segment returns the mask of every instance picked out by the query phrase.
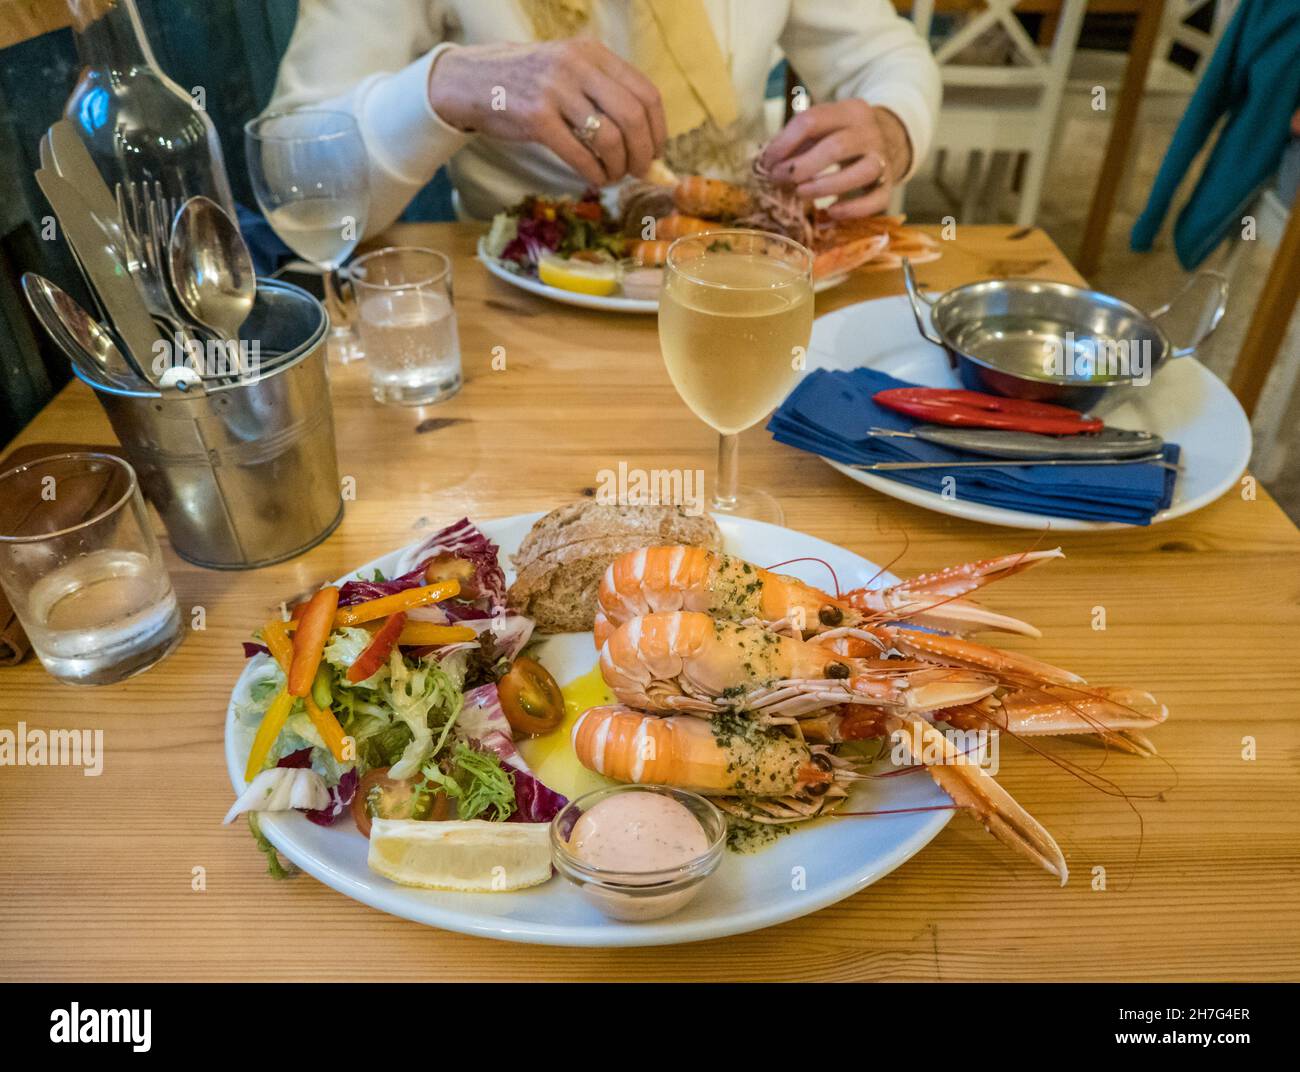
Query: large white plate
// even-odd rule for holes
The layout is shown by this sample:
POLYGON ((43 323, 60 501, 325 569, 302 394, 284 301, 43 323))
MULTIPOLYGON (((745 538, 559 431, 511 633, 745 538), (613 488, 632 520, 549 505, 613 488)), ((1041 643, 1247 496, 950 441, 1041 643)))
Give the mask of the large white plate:
MULTIPOLYGON (((1181 465, 1171 506, 1153 517, 1153 524, 1183 516, 1211 503, 1237 483, 1249 460, 1252 443, 1249 421, 1229 388, 1193 357, 1171 361, 1147 387, 1129 392, 1127 400, 1104 414, 1107 423, 1118 427, 1151 431, 1182 447, 1181 465)), ((906 296, 895 296, 841 308, 815 320, 808 356, 808 367, 841 370, 865 367, 926 386, 962 386, 944 351, 920 336, 906 296)), ((1132 527, 1118 522, 1097 522, 1029 513, 955 499, 826 459, 830 465, 856 481, 892 497, 945 514, 994 525, 1040 530, 1049 527, 1054 531, 1100 531, 1132 527)))
MULTIPOLYGON (((485 250, 485 237, 480 237, 477 247, 477 256, 491 274, 509 284, 534 294, 565 304, 608 312, 640 314, 657 314, 659 303, 657 299, 636 299, 619 296, 604 296, 588 295, 551 286, 536 279, 511 270, 485 250)), ((839 285, 849 277, 844 273, 814 282, 814 292, 818 293, 839 285)))
MULTIPOLYGON (((727 854, 719 868, 688 907, 667 919, 639 924, 611 921, 587 904, 572 885, 558 875, 542 886, 516 893, 456 894, 401 887, 372 873, 366 865, 367 843, 346 817, 333 827, 317 826, 298 813, 266 815, 261 828, 284 856, 325 884, 361 902, 391 914, 450 930, 511 941, 578 946, 634 946, 688 942, 747 932, 809 914, 857 892, 892 871, 927 844, 952 817, 945 811, 824 819, 787 834, 763 851, 746 855, 727 854), (796 867, 806 876, 806 889, 792 889, 796 867)), ((843 587, 860 586, 877 574, 877 566, 835 545, 789 530, 743 519, 719 518, 727 550, 763 565, 812 555, 832 564, 843 587)), ((921 772, 859 783, 847 810, 921 808, 950 803, 928 776, 921 772)), ((261 654, 248 662, 235 687, 226 719, 226 758, 232 787, 239 792, 252 733, 235 722, 234 707, 265 668, 267 657, 261 654)), ((596 659, 590 632, 547 639, 540 658, 562 684, 591 669, 596 659)), ((485 523, 480 527, 508 554, 514 551, 539 513, 485 523)), ((829 581, 816 563, 799 563, 787 568, 822 586, 829 581)), ((357 574, 380 568, 390 575, 400 550, 360 567, 357 574)), ((885 573, 875 583, 890 584, 896 579, 885 573)))

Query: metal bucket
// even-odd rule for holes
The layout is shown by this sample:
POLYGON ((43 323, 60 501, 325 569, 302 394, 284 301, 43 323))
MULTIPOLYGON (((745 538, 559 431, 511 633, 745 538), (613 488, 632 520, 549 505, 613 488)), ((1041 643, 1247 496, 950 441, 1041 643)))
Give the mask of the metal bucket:
POLYGON ((328 318, 320 302, 300 288, 278 280, 259 279, 256 303, 240 334, 243 340, 260 345, 259 370, 230 383, 207 382, 196 390, 123 390, 84 380, 96 391, 147 498, 158 509, 175 551, 190 563, 216 569, 253 569, 293 557, 325 539, 343 518, 327 367, 328 318))

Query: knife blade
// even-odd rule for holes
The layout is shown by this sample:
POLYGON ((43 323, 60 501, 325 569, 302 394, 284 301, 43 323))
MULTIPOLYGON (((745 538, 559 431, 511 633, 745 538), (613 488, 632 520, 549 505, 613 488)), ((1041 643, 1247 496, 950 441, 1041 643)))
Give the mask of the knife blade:
POLYGON ((156 345, 163 337, 150 315, 124 260, 114 245, 110 230, 92 211, 86 201, 68 180, 43 169, 36 173, 37 182, 50 204, 76 256, 83 266, 108 317, 126 349, 127 355, 144 378, 156 386, 157 377, 152 371, 156 345))
POLYGON ((65 118, 53 123, 48 131, 50 152, 54 171, 72 184, 85 200, 90 209, 113 231, 120 255, 125 258, 126 246, 115 199, 107 184, 72 122, 65 118))

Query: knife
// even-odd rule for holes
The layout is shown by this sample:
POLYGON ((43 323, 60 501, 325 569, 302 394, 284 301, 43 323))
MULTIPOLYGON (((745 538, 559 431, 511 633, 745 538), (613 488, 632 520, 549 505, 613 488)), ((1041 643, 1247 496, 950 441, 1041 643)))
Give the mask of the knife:
POLYGON ((998 458, 1027 460, 1128 458, 1159 453, 1164 441, 1153 433, 1106 427, 1097 433, 1057 436, 1007 430, 918 425, 907 432, 873 427, 868 434, 879 437, 919 439, 945 447, 998 458))
POLYGON ((1134 457, 1081 459, 1077 458, 1022 459, 1016 460, 991 458, 986 461, 958 461, 952 462, 934 461, 883 462, 864 464, 850 464, 849 468, 861 471, 899 471, 960 468, 991 469, 1015 468, 1029 466, 1100 466, 1142 464, 1149 464, 1180 473, 1183 466, 1167 461, 1161 453, 1134 457))
POLYGON ((50 153, 53 163, 53 170, 61 177, 69 181, 85 200, 89 208, 109 227, 118 246, 119 254, 125 259, 126 249, 121 222, 115 200, 85 144, 77 133, 74 124, 65 118, 53 123, 48 132, 50 153))
POLYGON ((152 373, 156 345, 163 337, 150 315, 123 258, 113 242, 111 228, 90 209, 86 201, 66 179, 43 169, 36 173, 37 182, 53 209, 76 256, 83 266, 112 326, 124 344, 127 356, 146 380, 156 386, 158 377, 152 373))

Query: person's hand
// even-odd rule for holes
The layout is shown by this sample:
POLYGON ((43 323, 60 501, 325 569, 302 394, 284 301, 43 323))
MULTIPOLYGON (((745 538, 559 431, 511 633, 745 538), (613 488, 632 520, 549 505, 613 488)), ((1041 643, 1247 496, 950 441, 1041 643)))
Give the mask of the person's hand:
POLYGON ((450 48, 438 56, 429 75, 429 100, 437 115, 455 127, 509 140, 538 142, 552 150, 587 182, 599 186, 630 174, 641 176, 661 151, 668 131, 659 92, 647 77, 594 39, 576 38, 563 41, 524 45, 485 45, 450 48), (581 133, 593 115, 600 123, 585 144, 581 133))
POLYGON ((834 194, 840 198, 826 210, 834 220, 870 216, 886 210, 894 184, 907 172, 911 161, 911 145, 904 126, 893 113, 855 98, 841 101, 814 105, 795 116, 765 149, 761 161, 777 184, 793 186, 799 198, 809 201, 834 194), (839 165, 838 170, 826 172, 833 165, 839 165), (843 196, 861 190, 859 196, 843 196))

